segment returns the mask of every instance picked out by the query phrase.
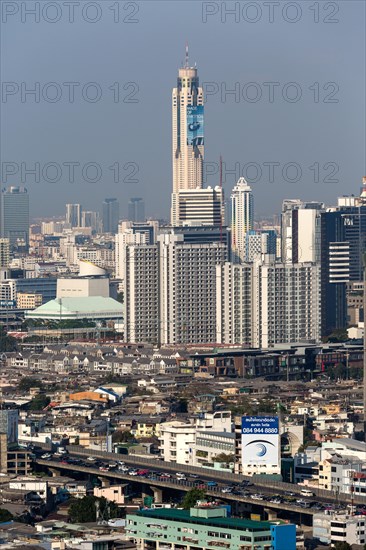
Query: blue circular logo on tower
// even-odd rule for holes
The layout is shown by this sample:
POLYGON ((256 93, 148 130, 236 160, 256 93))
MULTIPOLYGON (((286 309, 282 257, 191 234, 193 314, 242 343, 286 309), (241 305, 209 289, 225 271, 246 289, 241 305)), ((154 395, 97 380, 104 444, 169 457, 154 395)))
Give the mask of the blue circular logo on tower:
POLYGON ((265 456, 267 452, 267 449, 265 445, 263 444, 257 444, 256 446, 258 450, 256 453, 256 456, 261 457, 265 456))

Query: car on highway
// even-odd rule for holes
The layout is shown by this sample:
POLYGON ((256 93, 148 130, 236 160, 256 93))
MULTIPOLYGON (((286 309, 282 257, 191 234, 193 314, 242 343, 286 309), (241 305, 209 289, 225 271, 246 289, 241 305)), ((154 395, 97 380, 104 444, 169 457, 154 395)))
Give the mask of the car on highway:
POLYGON ((92 456, 88 456, 90 457, 87 457, 86 461, 87 459, 87 461, 92 463, 96 461, 96 459, 92 456))
POLYGON ((257 493, 250 495, 250 497, 251 499, 256 500, 261 500, 261 501, 265 499, 264 495, 257 493))
POLYGON ((137 471, 139 470, 135 469, 129 469, 127 473, 129 474, 127 475, 136 476, 137 476, 137 471))
POLYGON ((49 453, 45 453, 41 455, 41 459, 46 460, 48 460, 52 458, 52 455, 49 453))
POLYGON ((217 482, 213 481, 207 481, 207 483, 206 483, 208 488, 216 487, 218 484, 217 482))
POLYGON ((233 490, 232 487, 225 487, 223 488, 222 488, 221 492, 225 494, 231 494, 233 490))
POLYGON ((108 472, 109 470, 109 468, 106 464, 105 466, 101 466, 100 465, 99 470, 103 472, 108 472))
POLYGON ((310 502, 302 499, 297 499, 296 502, 297 505, 303 508, 310 508, 310 502))
POLYGON ((108 465, 110 469, 116 469, 118 466, 117 462, 109 462, 108 465))
POLYGON ((269 502, 276 504, 280 504, 282 503, 282 499, 279 497, 275 496, 271 498, 270 498, 269 502))
POLYGON ((141 469, 137 470, 137 475, 142 477, 146 477, 149 473, 149 470, 147 469, 141 469))

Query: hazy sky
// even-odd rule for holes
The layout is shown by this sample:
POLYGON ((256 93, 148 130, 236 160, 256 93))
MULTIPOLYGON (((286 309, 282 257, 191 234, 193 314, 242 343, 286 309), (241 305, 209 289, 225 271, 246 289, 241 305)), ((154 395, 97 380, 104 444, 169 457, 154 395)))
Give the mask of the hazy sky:
MULTIPOLYGON (((1 47, 1 139, 2 185, 25 185, 30 192, 32 216, 61 215, 66 202, 81 202, 85 209, 99 209, 104 197, 117 197, 121 203, 121 215, 127 214, 126 202, 134 195, 145 198, 147 215, 169 218, 171 184, 171 91, 184 55, 185 42, 189 43, 190 61, 197 64, 201 83, 209 93, 205 108, 205 156, 207 173, 216 171, 219 155, 223 155, 226 198, 240 172, 251 182, 255 195, 255 210, 258 215, 278 213, 283 199, 297 197, 334 203, 339 194, 358 193, 365 166, 365 1, 316 2, 305 0, 286 2, 114 1, 62 1, 19 2, 2 0, 1 47), (35 175, 21 173, 21 162, 25 171, 38 163, 41 181, 35 182, 35 175), (39 97, 26 95, 25 91, 39 86, 39 97), (224 94, 236 88, 237 94, 224 94), (235 5, 240 10, 230 15, 235 5), (37 10, 33 15, 25 10, 37 10)), ((218 174, 207 177, 207 185, 218 184, 218 174)))

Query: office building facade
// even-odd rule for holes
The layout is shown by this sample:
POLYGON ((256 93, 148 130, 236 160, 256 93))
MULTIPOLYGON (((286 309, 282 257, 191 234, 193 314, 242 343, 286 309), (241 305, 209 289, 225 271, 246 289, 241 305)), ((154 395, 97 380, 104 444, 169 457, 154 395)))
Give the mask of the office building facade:
POLYGON ((82 206, 79 204, 66 204, 66 218, 65 216, 66 223, 70 225, 70 227, 81 227, 82 225, 82 206))
POLYGON ((131 198, 128 203, 128 220, 132 222, 144 222, 146 218, 145 217, 145 204, 143 199, 142 198, 134 197, 136 198, 131 198))
POLYGON ((29 244, 29 196, 26 188, 22 187, 11 187, 2 189, 0 200, 0 235, 2 238, 9 239, 10 248, 23 248, 27 249, 29 244))
POLYGON ((224 225, 224 209, 223 190, 218 185, 214 188, 208 187, 204 189, 201 188, 180 190, 177 195, 178 205, 178 216, 177 225, 197 226, 201 225, 216 226, 224 225))
POLYGON ((103 232, 108 233, 117 233, 118 228, 119 216, 119 201, 115 198, 106 198, 102 204, 102 216, 103 232))

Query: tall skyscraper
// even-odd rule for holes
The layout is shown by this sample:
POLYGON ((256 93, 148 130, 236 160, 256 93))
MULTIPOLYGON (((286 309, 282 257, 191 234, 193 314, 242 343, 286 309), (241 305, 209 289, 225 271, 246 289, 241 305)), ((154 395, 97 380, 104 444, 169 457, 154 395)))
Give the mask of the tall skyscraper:
POLYGON ((98 212, 92 211, 82 211, 82 227, 86 228, 89 227, 94 231, 99 232, 100 230, 100 216, 98 212))
POLYGON ((145 221, 145 206, 144 201, 142 198, 134 197, 136 198, 131 198, 128 203, 128 220, 134 222, 141 222, 145 221))
POLYGON ((72 228, 73 227, 81 227, 82 223, 82 206, 79 204, 66 204, 66 223, 70 224, 72 228))
POLYGON ((119 215, 119 201, 115 198, 106 198, 102 204, 102 213, 103 231, 107 233, 117 233, 118 229, 119 215))
POLYGON ((1 237, 9 239, 10 247, 28 247, 29 239, 29 196, 26 188, 13 186, 2 190, 1 197, 0 220, 1 237))
POLYGON ((253 229, 254 215, 254 204, 252 190, 246 181, 244 177, 240 177, 237 183, 234 187, 231 196, 231 218, 232 240, 232 255, 233 261, 239 263, 245 261, 246 253, 246 234, 248 231, 253 229))
POLYGON ((180 216, 177 211, 179 190, 202 188, 203 184, 204 134, 204 103, 203 90, 199 85, 198 68, 189 66, 188 51, 186 46, 186 55, 184 67, 179 69, 177 84, 172 93, 172 140, 173 174, 173 187, 171 217, 171 225, 176 226, 180 216))

